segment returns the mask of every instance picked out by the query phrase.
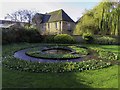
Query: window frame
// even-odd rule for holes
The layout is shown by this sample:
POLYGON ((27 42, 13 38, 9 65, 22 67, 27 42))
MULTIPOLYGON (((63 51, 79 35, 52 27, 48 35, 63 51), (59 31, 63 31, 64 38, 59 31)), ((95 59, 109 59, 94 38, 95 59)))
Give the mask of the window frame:
POLYGON ((55 28, 58 29, 58 25, 56 21, 55 24, 55 28))

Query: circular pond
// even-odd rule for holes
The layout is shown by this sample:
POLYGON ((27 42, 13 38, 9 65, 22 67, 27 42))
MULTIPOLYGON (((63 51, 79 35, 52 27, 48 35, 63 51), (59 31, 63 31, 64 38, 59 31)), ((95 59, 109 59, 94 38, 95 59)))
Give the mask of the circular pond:
POLYGON ((51 48, 47 49, 43 49, 42 52, 48 54, 66 54, 72 52, 72 50, 60 48, 51 48))
POLYGON ((89 53, 88 49, 84 47, 72 46, 53 46, 49 45, 47 46, 40 46, 26 49, 15 52, 14 56, 17 58, 19 58, 23 60, 37 61, 42 62, 57 62, 61 61, 59 62, 64 61, 72 61, 74 62, 82 60, 79 58, 82 58, 88 55, 89 53))

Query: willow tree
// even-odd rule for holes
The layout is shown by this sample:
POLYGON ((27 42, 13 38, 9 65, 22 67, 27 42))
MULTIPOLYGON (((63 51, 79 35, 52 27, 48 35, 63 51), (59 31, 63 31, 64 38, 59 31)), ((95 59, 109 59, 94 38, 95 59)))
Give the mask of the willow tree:
POLYGON ((100 3, 102 11, 101 9, 101 13, 100 24, 99 26, 100 30, 101 31, 103 35, 104 34, 107 35, 105 34, 115 35, 119 35, 119 30, 120 32, 119 27, 120 17, 119 19, 120 15, 120 3, 118 2, 112 2, 109 0, 105 1, 107 2, 102 2, 100 3))
POLYGON ((97 26, 99 26, 96 24, 99 24, 95 22, 97 21, 94 19, 94 12, 89 10, 90 11, 86 11, 80 20, 77 22, 76 27, 74 33, 74 34, 81 35, 84 33, 89 33, 94 34, 94 31, 95 33, 98 28, 97 26))
POLYGON ((80 34, 86 32, 86 30, 89 30, 91 33, 103 35, 116 35, 116 36, 120 35, 120 2, 111 2, 111 0, 105 0, 101 2, 96 6, 92 9, 87 11, 82 17, 82 18, 79 19, 76 26, 75 33, 80 34))
POLYGON ((118 35, 120 35, 120 3, 117 3, 112 6, 114 7, 111 12, 112 24, 112 29, 111 34, 118 35))

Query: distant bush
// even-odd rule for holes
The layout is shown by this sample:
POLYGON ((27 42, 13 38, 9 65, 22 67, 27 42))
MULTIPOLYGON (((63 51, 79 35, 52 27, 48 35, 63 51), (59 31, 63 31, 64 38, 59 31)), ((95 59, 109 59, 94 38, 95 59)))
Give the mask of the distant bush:
POLYGON ((119 44, 118 40, 116 39, 118 38, 115 38, 107 36, 101 36, 103 37, 99 37, 95 39, 95 43, 98 44, 107 44, 105 45, 109 44, 110 45, 119 44))
POLYGON ((46 35, 42 37, 44 38, 43 42, 48 43, 54 43, 54 36, 56 35, 46 35))
POLYGON ((84 33, 82 36, 82 37, 86 42, 87 43, 93 43, 94 39, 92 35, 93 34, 88 33, 84 33))
POLYGON ((37 29, 32 29, 18 28, 11 28, 9 29, 2 29, 2 43, 5 44, 11 43, 22 42, 41 42, 42 37, 40 35, 36 30, 37 29))
POLYGON ((71 36, 67 34, 58 34, 60 35, 56 35, 54 38, 54 42, 59 43, 67 43, 65 44, 70 43, 75 43, 75 39, 71 36))

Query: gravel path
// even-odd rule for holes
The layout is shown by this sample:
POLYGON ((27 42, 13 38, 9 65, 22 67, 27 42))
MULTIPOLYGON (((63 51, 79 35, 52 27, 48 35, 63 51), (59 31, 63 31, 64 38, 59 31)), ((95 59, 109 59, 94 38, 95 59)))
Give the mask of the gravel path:
POLYGON ((18 51, 14 53, 14 57, 22 60, 32 61, 45 62, 72 62, 70 61, 75 62, 82 61, 82 58, 77 59, 63 60, 55 60, 45 59, 41 59, 29 56, 24 53, 27 51, 31 49, 29 48, 30 49, 26 49, 18 51))

